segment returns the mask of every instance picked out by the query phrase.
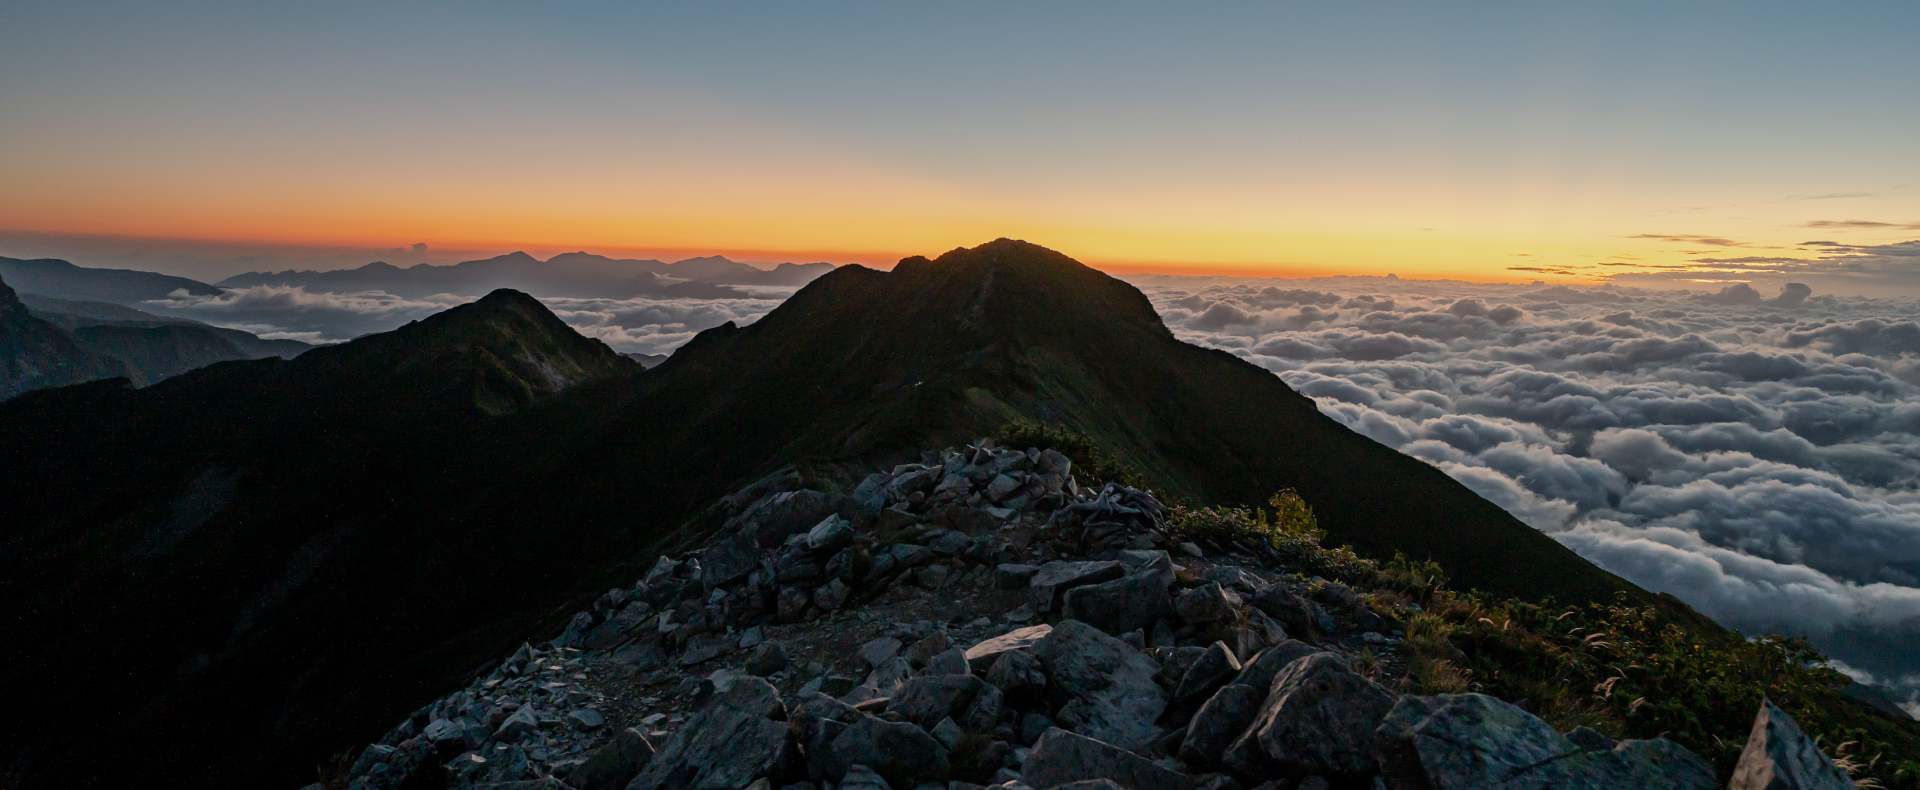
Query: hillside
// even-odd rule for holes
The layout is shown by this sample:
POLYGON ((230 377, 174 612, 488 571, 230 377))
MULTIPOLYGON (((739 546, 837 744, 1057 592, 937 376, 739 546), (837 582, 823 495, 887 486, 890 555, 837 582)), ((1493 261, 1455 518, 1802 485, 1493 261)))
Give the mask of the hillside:
POLYGON ((396 330, 297 357, 213 365, 136 391, 106 383, 42 392, 0 405, 0 458, 22 473, 0 479, 0 498, 21 505, 0 540, 0 642, 16 671, 0 691, 44 713, 1 726, 6 743, 36 743, 35 776, 79 775, 69 786, 108 786, 134 775, 224 788, 279 781, 356 740, 365 742, 421 701, 465 683, 464 673, 608 588, 642 574, 664 548, 699 548, 725 517, 711 503, 728 492, 788 464, 851 488, 856 469, 919 459, 919 448, 954 446, 1019 420, 1068 427, 1092 437, 1122 464, 1150 471, 1162 497, 1196 504, 1257 502, 1287 486, 1313 501, 1330 539, 1383 558, 1397 552, 1440 563, 1460 586, 1576 603, 1628 597, 1685 619, 1691 614, 1602 572, 1433 469, 1344 429, 1263 369, 1175 340, 1133 287, 1037 246, 1005 240, 931 259, 906 259, 890 274, 849 265, 817 279, 753 326, 709 329, 651 371, 579 335, 526 295, 503 291, 396 330), (43 733, 89 733, 65 746, 37 739, 43 733))
POLYGON ((165 298, 179 290, 191 295, 218 295, 222 289, 187 278, 140 271, 80 267, 64 260, 52 259, 36 259, 28 260, 0 257, 0 277, 18 291, 62 299, 100 301, 126 305, 165 298))
POLYGON ((33 389, 63 386, 104 378, 127 375, 127 369, 120 361, 88 349, 60 328, 32 315, 4 279, 0 276, 0 401, 33 389))
POLYGON ((20 294, 19 298, 34 315, 71 333, 85 327, 97 326, 138 327, 183 326, 200 328, 233 344, 246 359, 276 356, 289 359, 313 347, 311 344, 289 339, 264 339, 247 331, 213 326, 190 319, 160 316, 124 306, 106 302, 59 299, 33 294, 20 294))

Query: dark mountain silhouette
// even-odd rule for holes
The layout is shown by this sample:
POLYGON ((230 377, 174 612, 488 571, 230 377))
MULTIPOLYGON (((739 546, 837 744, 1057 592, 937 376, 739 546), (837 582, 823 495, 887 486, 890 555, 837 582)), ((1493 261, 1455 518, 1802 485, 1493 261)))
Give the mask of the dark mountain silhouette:
POLYGON ((123 306, 104 302, 64 300, 30 294, 21 294, 20 299, 34 315, 72 333, 87 327, 194 327, 221 338, 238 348, 241 356, 232 358, 254 359, 269 356, 291 358, 315 346, 300 341, 285 339, 264 339, 247 331, 213 326, 190 319, 160 316, 123 306))
POLYGON ((670 264, 655 260, 614 259, 582 252, 559 254, 543 262, 521 251, 491 258, 448 265, 420 264, 403 269, 380 261, 356 269, 321 272, 308 271, 250 272, 223 280, 220 286, 238 288, 263 285, 302 286, 311 291, 380 291, 416 298, 441 293, 477 296, 503 287, 549 296, 620 298, 646 297, 735 298, 747 296, 735 285, 798 286, 834 268, 831 264, 781 264, 773 270, 764 270, 716 256, 690 259, 670 264))
POLYGON ((79 267, 64 260, 52 259, 25 260, 0 257, 0 279, 5 279, 16 291, 61 299, 109 302, 124 305, 136 305, 141 302, 166 298, 181 290, 190 295, 218 295, 222 289, 186 278, 141 271, 79 267))
POLYGON ((0 401, 33 389, 64 386, 104 378, 127 375, 126 367, 118 360, 101 355, 77 342, 62 329, 32 315, 5 280, 0 277, 0 401))
POLYGON ((303 783, 327 755, 372 738, 419 703, 466 684, 466 673, 609 587, 635 578, 665 545, 694 546, 715 526, 714 499, 788 463, 828 470, 902 459, 924 447, 956 445, 1019 419, 1068 426, 1097 438, 1122 461, 1165 472, 1163 493, 1197 503, 1249 503, 1291 486, 1311 501, 1334 540, 1383 557, 1397 551, 1442 562, 1460 586, 1572 602, 1654 597, 1595 567, 1432 468, 1345 429, 1262 368, 1175 340, 1137 289, 1044 248, 1005 239, 931 260, 910 257, 889 273, 849 265, 818 279, 752 326, 709 329, 651 371, 574 332, 525 294, 502 292, 390 332, 284 359, 221 363, 135 391, 112 381, 28 394, 0 406, 1 492, 16 514, 0 531, 0 645, 8 667, 0 696, 36 713, 0 724, 4 742, 30 745, 26 785, 77 787, 141 784, 231 787, 303 783))

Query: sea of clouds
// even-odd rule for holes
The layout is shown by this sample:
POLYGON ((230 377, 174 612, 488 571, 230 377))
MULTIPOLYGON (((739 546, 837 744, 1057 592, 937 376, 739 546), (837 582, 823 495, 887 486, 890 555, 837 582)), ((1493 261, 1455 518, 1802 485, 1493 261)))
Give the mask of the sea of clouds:
MULTIPOLYGON (((1805 634, 1855 678, 1883 687, 1920 717, 1920 324, 1920 304, 1902 299, 1841 298, 1794 286, 1769 295, 1742 284, 1707 292, 1401 280, 1389 277, 1263 280, 1142 275, 1125 278, 1143 289, 1178 338, 1227 351, 1274 372, 1352 430, 1428 462, 1601 566, 1649 589, 1671 593, 1720 622, 1747 632, 1805 634)), ((412 300, 382 293, 309 293, 300 288, 263 286, 149 303, 153 310, 274 336, 329 343, 396 327, 475 298, 447 295, 412 300)), ((729 321, 745 326, 769 312, 796 289, 754 289, 747 299, 541 297, 569 325, 621 352, 668 354, 698 332, 729 321)))
MULTIPOLYGON (((299 286, 260 286, 227 290, 219 295, 193 296, 183 294, 142 304, 144 310, 252 332, 266 339, 293 339, 316 344, 343 342, 367 333, 388 331, 456 305, 476 301, 476 296, 444 294, 421 298, 405 298, 377 291, 352 293, 310 292, 299 286)), ((601 340, 621 353, 668 354, 695 334, 730 321, 742 326, 761 318, 797 288, 745 287, 746 297, 718 299, 674 298, 612 299, 540 296, 541 301, 578 332, 601 340)))
POLYGON ((1367 278, 1250 280, 1148 276, 1127 277, 1146 292, 1177 337, 1227 351, 1273 371, 1350 429, 1428 462, 1595 563, 1648 589, 1671 593, 1722 623, 1750 633, 1805 634, 1854 677, 1887 688, 1920 718, 1920 382, 1920 306, 1911 301, 1816 296, 1800 285, 1765 295, 1744 284, 1696 293, 1612 287, 1580 288, 1367 278))

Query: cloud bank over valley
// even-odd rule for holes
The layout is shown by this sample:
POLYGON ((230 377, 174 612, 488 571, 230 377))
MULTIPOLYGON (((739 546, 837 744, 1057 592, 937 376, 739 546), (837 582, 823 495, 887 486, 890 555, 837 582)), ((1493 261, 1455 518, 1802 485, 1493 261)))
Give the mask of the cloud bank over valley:
POLYGON ((1286 281, 1132 276, 1181 339, 1227 351, 1275 372, 1332 417, 1375 440, 1427 461, 1607 569, 1655 591, 1670 592, 1724 624, 1747 631, 1805 634, 1853 673, 1894 689, 1920 711, 1920 535, 1920 330, 1912 301, 1821 296, 1791 285, 1772 295, 1738 283, 1709 293, 1482 284, 1369 277, 1286 281))

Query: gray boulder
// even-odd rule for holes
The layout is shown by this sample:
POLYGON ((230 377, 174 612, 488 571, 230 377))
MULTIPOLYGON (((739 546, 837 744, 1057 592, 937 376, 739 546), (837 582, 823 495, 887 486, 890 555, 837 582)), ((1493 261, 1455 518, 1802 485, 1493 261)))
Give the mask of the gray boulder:
POLYGON ((1174 600, 1174 607, 1180 617, 1188 623, 1201 624, 1230 620, 1236 618, 1238 601, 1217 582, 1210 582, 1204 585, 1184 591, 1174 600))
POLYGON ((831 554, 854 544, 854 535, 852 525, 837 514, 829 516, 810 529, 804 539, 804 544, 809 551, 821 554, 831 554))
POLYGON ((925 674, 942 675, 971 674, 971 668, 966 658, 966 651, 962 648, 954 646, 932 657, 928 662, 924 670, 925 674))
POLYGON ((1266 696, 1266 691, 1243 685, 1230 684, 1223 687, 1204 704, 1189 723, 1178 753, 1181 760, 1198 767, 1218 767, 1226 750, 1254 721, 1266 696))
POLYGON ((1038 572, 1038 566, 1023 564, 1009 564, 996 565, 994 573, 995 585, 1000 589, 1020 589, 1028 586, 1030 581, 1038 572))
POLYGON ((745 664, 745 670, 750 675, 765 677, 787 669, 788 659, 779 643, 771 641, 764 641, 757 646, 745 664))
POLYGON ((1232 651, 1223 642, 1215 641, 1189 668, 1174 691, 1174 701, 1178 703, 1195 702, 1209 698, 1220 687, 1226 684, 1241 672, 1242 667, 1232 651))
POLYGON ((1036 613, 1042 613, 1058 611, 1066 592, 1076 587, 1105 582, 1120 578, 1126 573, 1122 563, 1110 561, 1056 561, 1047 563, 1029 580, 1031 606, 1036 613))
POLYGON ((1396 702, 1388 691, 1353 672, 1344 661, 1331 653, 1317 653, 1291 663, 1276 680, 1252 726, 1230 746, 1222 759, 1236 770, 1248 776, 1266 775, 1356 777, 1374 771, 1378 759, 1373 732, 1396 702))
POLYGON ((1015 650, 1003 654, 986 673, 986 682, 1000 689, 1017 707, 1029 707, 1040 700, 1045 691, 1047 679, 1045 671, 1039 660, 1026 650, 1015 650))
POLYGON ((780 696, 770 684, 758 678, 741 678, 669 739, 628 786, 628 790, 660 790, 666 788, 694 790, 734 790, 765 774, 790 753, 792 735, 780 696))
POLYGON ((1117 560, 1126 565, 1129 574, 1150 572, 1158 576, 1165 587, 1171 587, 1176 581, 1173 565, 1170 555, 1165 550, 1135 550, 1129 549, 1118 552, 1117 560))
POLYGON ((826 777, 840 782, 854 765, 865 765, 884 778, 888 785, 898 788, 913 788, 924 782, 945 781, 950 771, 948 750, 923 729, 905 722, 891 722, 871 716, 863 716, 847 726, 831 740, 817 757, 817 765, 826 777))
POLYGON ((1173 615, 1173 607, 1165 584, 1154 570, 1146 570, 1111 581, 1077 587, 1067 591, 1064 596, 1063 617, 1085 622, 1113 635, 1152 628, 1155 622, 1173 615))
POLYGON ((839 784, 840 790, 892 790, 882 776, 867 766, 857 764, 849 767, 839 784))
POLYGON ((1273 584, 1256 593, 1248 603, 1279 622, 1291 634, 1306 636, 1315 633, 1331 633, 1338 627, 1331 616, 1317 605, 1294 593, 1284 584, 1273 584))
POLYGON ((1033 788, 1054 788, 1073 783, 1106 779, 1131 790, 1192 790, 1197 786, 1192 778, 1160 766, 1140 756, 1111 744, 1055 728, 1046 731, 1033 746, 1022 767, 1019 781, 1033 788))
POLYGON ((884 661, 872 671, 864 681, 845 696, 844 701, 855 705, 876 699, 892 697, 913 675, 911 667, 905 659, 895 656, 884 661))
POLYGON ((973 672, 987 672, 1000 656, 1010 651, 1027 649, 1045 639, 1053 630, 1052 626, 1042 624, 1013 630, 1001 635, 984 640, 967 649, 965 656, 973 672))
POLYGON ((592 753, 581 765, 567 775, 568 783, 577 790, 622 790, 649 762, 654 754, 654 747, 637 729, 627 728, 619 733, 608 743, 592 753))
POLYGON ((1848 790, 1856 786, 1847 774, 1836 766, 1812 739, 1808 738, 1789 715, 1768 700, 1763 700, 1747 742, 1729 785, 1729 790, 1848 790))
POLYGON ((888 708, 889 712, 900 714, 905 720, 930 731, 940 720, 963 714, 968 706, 972 704, 984 683, 980 678, 969 675, 920 676, 908 681, 892 696, 888 708))
POLYGON ((1286 666, 1299 659, 1320 651, 1312 646, 1296 640, 1288 640, 1262 651, 1252 659, 1244 663, 1239 675, 1231 683, 1257 688, 1264 696, 1271 688, 1273 681, 1286 666))
POLYGON ((1167 706, 1167 695, 1154 680, 1160 668, 1144 654, 1087 624, 1066 619, 1034 647, 1035 657, 1039 659, 1048 679, 1050 690, 1074 697, 1067 707, 1073 709, 1077 733, 1130 750, 1145 748, 1158 736, 1154 723, 1167 706))
POLYGON ((1710 790, 1718 786, 1710 766, 1691 752, 1663 738, 1641 741, 1625 741, 1606 749, 1582 749, 1542 720, 1508 703, 1481 694, 1402 697, 1375 731, 1381 769, 1390 787, 1429 790, 1540 790, 1568 788, 1574 790, 1653 790, 1660 788, 1710 790))

